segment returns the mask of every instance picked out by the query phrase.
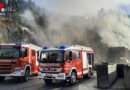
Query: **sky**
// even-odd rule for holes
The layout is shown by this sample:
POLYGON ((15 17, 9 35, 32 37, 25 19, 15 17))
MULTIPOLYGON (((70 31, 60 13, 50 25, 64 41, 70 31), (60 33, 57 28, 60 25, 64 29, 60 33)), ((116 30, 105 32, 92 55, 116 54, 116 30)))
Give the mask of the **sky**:
POLYGON ((124 11, 129 15, 130 15, 130 5, 121 5, 120 8, 124 11))
POLYGON ((107 10, 109 9, 122 10, 129 15, 130 15, 130 0, 31 0, 33 1, 38 5, 41 7, 42 7, 50 11, 57 13, 63 13, 78 14, 80 15, 90 13, 97 11, 102 8, 106 9, 107 10))

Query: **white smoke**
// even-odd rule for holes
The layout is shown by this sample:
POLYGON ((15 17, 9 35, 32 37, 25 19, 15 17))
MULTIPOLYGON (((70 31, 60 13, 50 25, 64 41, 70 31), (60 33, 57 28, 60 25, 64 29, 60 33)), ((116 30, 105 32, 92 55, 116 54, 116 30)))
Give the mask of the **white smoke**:
POLYGON ((26 23, 30 24, 36 31, 35 34, 37 33, 39 37, 39 33, 44 38, 40 38, 35 35, 41 43, 43 41, 44 44, 49 41, 51 45, 61 44, 65 44, 65 43, 69 44, 73 44, 74 39, 78 40, 76 41, 84 40, 83 36, 85 37, 86 33, 85 32, 89 30, 90 30, 96 33, 102 38, 101 41, 109 46, 124 46, 128 48, 130 47, 130 41, 129 43, 130 33, 130 20, 126 14, 120 11, 115 11, 111 10, 107 12, 103 11, 100 12, 97 16, 91 17, 90 17, 87 19, 83 17, 71 16, 70 17, 66 16, 58 16, 54 15, 47 16, 48 20, 48 28, 44 29, 39 27, 35 21, 35 20, 32 13, 28 10, 21 16, 24 18, 25 18, 26 23), (44 32, 47 31, 46 33, 44 32), (29 18, 28 16, 29 14, 29 18), (70 38, 72 39, 69 39, 70 38))
POLYGON ((120 5, 120 4, 124 4, 129 3, 127 0, 122 3, 122 0, 116 0, 112 2, 112 0, 61 0, 48 0, 48 1, 41 0, 41 3, 44 3, 46 1, 46 5, 50 5, 47 7, 50 7, 49 11, 47 12, 43 10, 42 14, 46 16, 45 19, 47 19, 47 23, 46 21, 47 26, 46 28, 39 26, 39 25, 36 21, 35 16, 30 10, 26 10, 21 16, 23 21, 28 24, 33 28, 34 32, 32 32, 32 35, 36 42, 42 46, 46 45, 49 46, 70 45, 76 44, 88 46, 93 47, 96 52, 98 58, 98 56, 102 56, 102 58, 106 58, 107 46, 111 47, 112 46, 123 46, 130 49, 130 40, 129 42, 130 36, 130 20, 126 14, 121 10, 118 10, 120 5), (51 3, 48 2, 50 1, 51 3))
POLYGON ((37 37, 40 42, 50 42, 48 43, 52 45, 54 44, 55 45, 60 43, 61 44, 67 43, 68 44, 73 44, 74 39, 78 39, 82 40, 84 39, 80 37, 86 35, 85 32, 89 30, 93 31, 101 37, 101 42, 106 44, 109 46, 124 46, 128 48, 130 47, 130 41, 129 43, 130 33, 129 35, 130 29, 130 20, 128 17, 123 11, 119 10, 120 5, 130 4, 130 1, 128 0, 37 0, 37 2, 46 6, 49 6, 47 7, 43 7, 45 8, 51 12, 52 13, 48 13, 43 11, 43 13, 46 13, 46 17, 48 22, 46 22, 48 27, 49 28, 43 28, 38 26, 35 20, 35 18, 32 12, 28 10, 25 11, 24 14, 20 15, 25 19, 21 19, 30 25, 36 30, 35 33, 40 34, 45 38, 40 39, 37 37), (67 41, 70 37, 72 40, 67 41), (59 35, 61 35, 60 37, 59 39, 59 35))
POLYGON ((97 22, 96 20, 97 24, 98 22, 97 27, 99 27, 100 31, 99 29, 98 32, 96 33, 98 33, 101 38, 102 36, 102 42, 108 45, 109 46, 122 46, 126 47, 130 49, 130 40, 129 42, 130 34, 130 20, 128 16, 124 13, 120 11, 114 12, 116 11, 110 11, 108 12, 104 12, 104 15, 98 16, 97 18, 97 22))

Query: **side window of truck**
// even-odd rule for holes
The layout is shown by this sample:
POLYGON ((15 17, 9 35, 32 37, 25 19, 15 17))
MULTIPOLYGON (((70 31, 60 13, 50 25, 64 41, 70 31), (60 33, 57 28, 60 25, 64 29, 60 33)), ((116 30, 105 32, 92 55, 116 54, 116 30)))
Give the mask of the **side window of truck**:
POLYGON ((80 59, 80 52, 76 52, 77 59, 80 59))
POLYGON ((91 53, 87 53, 88 61, 89 64, 91 64, 92 60, 91 53))
POLYGON ((72 53, 73 57, 73 60, 76 60, 76 52, 74 50, 72 53))
POLYGON ((68 60, 72 60, 72 51, 66 51, 66 62, 68 60))
POLYGON ((28 55, 28 49, 26 48, 24 48, 22 49, 23 53, 23 57, 27 57, 28 55))
POLYGON ((67 51, 66 54, 66 60, 69 60, 69 51, 67 51))
POLYGON ((32 50, 32 56, 36 56, 34 55, 36 54, 34 50, 32 50))

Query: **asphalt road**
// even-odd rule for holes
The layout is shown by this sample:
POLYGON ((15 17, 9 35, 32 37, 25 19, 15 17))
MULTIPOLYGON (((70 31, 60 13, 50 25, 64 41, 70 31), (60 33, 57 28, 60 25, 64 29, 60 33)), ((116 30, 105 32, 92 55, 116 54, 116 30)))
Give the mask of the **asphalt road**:
MULTIPOLYGON (((12 79, 13 78, 6 78, 6 80, 5 81, 0 83, 0 90, 100 90, 102 89, 98 89, 96 83, 96 76, 91 77, 91 79, 79 79, 75 85, 68 85, 61 81, 55 81, 50 85, 46 85, 42 79, 38 79, 36 76, 34 77, 35 76, 31 77, 29 81, 25 82, 24 83, 21 79, 21 81, 12 79)), ((117 80, 116 84, 112 86, 111 90, 117 89, 116 90, 121 88, 122 89, 123 89, 122 80, 117 81, 119 80, 117 80), (120 85, 120 87, 117 86, 120 85), (119 84, 117 83, 120 82, 119 84)))

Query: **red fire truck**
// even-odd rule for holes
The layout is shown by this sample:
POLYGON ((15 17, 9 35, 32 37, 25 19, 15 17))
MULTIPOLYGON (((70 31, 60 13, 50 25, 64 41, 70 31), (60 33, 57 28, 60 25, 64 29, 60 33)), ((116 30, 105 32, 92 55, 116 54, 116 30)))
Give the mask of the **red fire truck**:
POLYGON ((41 52, 39 62, 39 71, 38 76, 40 79, 44 79, 45 83, 48 84, 52 83, 53 80, 63 80, 71 84, 75 83, 77 79, 82 77, 86 78, 90 78, 93 73, 94 63, 94 52, 92 48, 83 46, 76 45, 74 46, 61 46, 58 48, 52 48, 44 47, 42 51, 41 52))
POLYGON ((37 74, 38 74, 38 65, 37 56, 39 55, 39 51, 41 48, 32 44, 16 43, 11 43, 5 44, 7 43, 1 43, 0 46, 0 81, 2 81, 6 78, 4 77, 10 77, 21 78, 26 81, 28 80, 30 75, 37 74))

